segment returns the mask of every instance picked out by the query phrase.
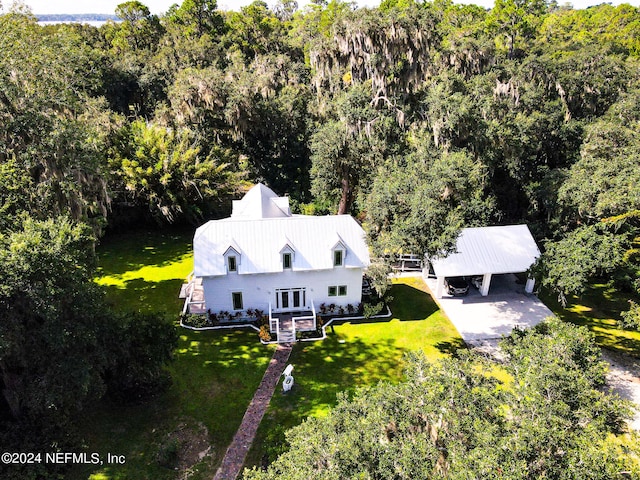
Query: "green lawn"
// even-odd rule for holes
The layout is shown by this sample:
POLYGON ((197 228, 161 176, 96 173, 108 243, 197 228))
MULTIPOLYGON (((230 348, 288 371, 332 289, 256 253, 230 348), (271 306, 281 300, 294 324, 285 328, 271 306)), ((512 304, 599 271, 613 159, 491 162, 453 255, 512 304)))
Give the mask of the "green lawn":
POLYGON ((622 295, 614 288, 607 284, 601 283, 595 283, 588 286, 586 292, 579 297, 571 296, 567 298, 568 303, 566 308, 562 307, 555 295, 547 292, 540 293, 540 297, 543 301, 558 317, 575 324, 585 326, 595 334, 597 343, 602 347, 635 356, 640 358, 640 332, 619 329, 616 322, 620 317, 620 312, 629 309, 628 299, 630 295, 622 295))
MULTIPOLYGON (((208 445, 212 445, 212 453, 196 466, 194 478, 211 478, 239 424, 272 355, 273 347, 265 347, 257 341, 257 334, 252 330, 194 332, 179 328, 180 337, 174 360, 169 369, 173 382, 166 392, 142 404, 123 406, 105 401, 86 411, 81 423, 81 435, 86 445, 86 451, 124 455, 127 462, 122 466, 104 466, 97 468, 76 468, 69 478, 86 479, 90 474, 92 479, 177 479, 178 471, 159 465, 158 456, 175 442, 180 453, 178 461, 193 463, 208 445)), ((183 279, 192 269, 191 234, 162 234, 154 232, 113 236, 98 248, 100 275, 95 281, 107 287, 109 300, 117 307, 125 311, 132 309, 177 317, 183 302, 177 298, 183 279)))
MULTIPOLYGON (((75 469, 70 476, 75 479, 158 479, 174 479, 180 475, 176 470, 159 465, 158 458, 175 442, 179 443, 180 456, 194 463, 198 453, 211 444, 212 454, 196 465, 194 478, 211 478, 240 422, 273 352, 273 346, 266 347, 258 342, 256 333, 251 330, 195 332, 179 328, 180 338, 174 361, 169 369, 173 382, 166 392, 143 404, 123 406, 101 401, 87 412, 81 430, 87 451, 125 455, 127 464, 75 469)), ((298 424, 309 415, 324 415, 335 404, 337 393, 384 381, 399 381, 402 376, 404 352, 422 349, 429 358, 436 359, 462 346, 461 338, 427 293, 424 283, 418 279, 403 279, 392 286, 393 319, 373 322, 340 324, 328 329, 328 338, 321 342, 297 343, 292 353, 296 383, 292 394, 285 396, 277 389, 251 455, 251 461, 258 463, 266 451, 275 452, 283 437, 284 428, 298 424)), ((191 233, 159 233, 155 232, 112 236, 98 247, 99 270, 96 282, 105 287, 110 301, 116 308, 176 316, 183 304, 177 297, 181 284, 192 268, 191 233)))
POLYGON ((426 291, 426 287, 421 279, 407 278, 395 282, 391 289, 393 318, 389 320, 364 323, 345 323, 328 329, 328 338, 322 342, 296 343, 289 362, 294 365, 295 386, 290 393, 283 394, 280 386, 276 391, 260 428, 246 464, 248 466, 260 464, 265 456, 273 458, 282 448, 284 430, 299 423, 309 416, 324 416, 336 402, 337 393, 344 391, 349 392, 360 386, 373 385, 380 381, 398 382, 402 377, 404 353, 414 350, 423 350, 428 358, 435 360, 463 346, 462 340, 453 326, 426 291))
POLYGON ((193 231, 168 233, 158 232, 142 232, 111 236, 104 240, 98 248, 98 275, 96 282, 105 288, 111 302, 119 309, 128 311, 132 310, 146 312, 165 312, 178 315, 184 302, 177 298, 180 286, 193 268, 192 243, 193 231))

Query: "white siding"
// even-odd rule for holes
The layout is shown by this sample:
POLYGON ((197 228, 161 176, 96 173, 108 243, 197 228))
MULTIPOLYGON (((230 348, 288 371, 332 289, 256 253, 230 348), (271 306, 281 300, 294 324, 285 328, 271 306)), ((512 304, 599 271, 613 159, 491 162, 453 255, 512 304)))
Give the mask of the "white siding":
POLYGON ((316 309, 323 303, 345 306, 349 304, 355 305, 361 302, 361 292, 363 269, 338 267, 334 269, 304 272, 288 271, 274 273, 247 275, 232 274, 221 276, 203 278, 203 285, 205 296, 206 308, 215 313, 222 311, 233 311, 232 298, 232 292, 242 292, 244 309, 260 309, 267 313, 270 301, 274 309, 276 302, 276 289, 299 288, 306 288, 307 307, 311 307, 311 299, 315 303, 316 309), (328 297, 328 286, 347 286, 347 296, 328 297))

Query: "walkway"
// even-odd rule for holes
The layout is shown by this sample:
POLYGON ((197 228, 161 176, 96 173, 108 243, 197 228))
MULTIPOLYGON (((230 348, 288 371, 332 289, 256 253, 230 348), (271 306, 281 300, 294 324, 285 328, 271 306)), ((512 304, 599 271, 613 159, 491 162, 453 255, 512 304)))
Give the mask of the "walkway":
POLYGON ((281 344, 277 348, 272 357, 261 382, 253 398, 246 411, 240 426, 227 450, 220 466, 213 480, 235 480, 241 472, 246 456, 252 444, 259 426, 291 353, 292 346, 281 344))

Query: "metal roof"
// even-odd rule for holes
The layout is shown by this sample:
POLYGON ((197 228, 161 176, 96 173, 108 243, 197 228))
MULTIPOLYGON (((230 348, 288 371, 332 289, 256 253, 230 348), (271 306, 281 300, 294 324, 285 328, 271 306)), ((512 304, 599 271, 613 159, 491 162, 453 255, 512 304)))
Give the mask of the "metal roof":
POLYGON ((457 240, 456 252, 442 258, 430 258, 436 276, 442 277, 481 275, 488 273, 497 274, 525 272, 535 261, 540 256, 540 252, 531 234, 527 225, 512 225, 508 226, 500 226, 469 228, 463 229, 457 240))
POLYGON ((237 274, 273 273, 282 271, 282 252, 287 244, 293 252, 292 271, 302 271, 334 268, 333 248, 339 240, 345 247, 344 268, 363 268, 369 265, 369 254, 363 229, 350 215, 319 216, 293 215, 288 211, 287 197, 278 197, 264 185, 258 184, 249 191, 243 199, 234 204, 234 212, 230 218, 209 221, 197 229, 194 238, 194 274, 199 277, 227 274, 224 253, 231 245, 241 254, 237 261, 237 274))

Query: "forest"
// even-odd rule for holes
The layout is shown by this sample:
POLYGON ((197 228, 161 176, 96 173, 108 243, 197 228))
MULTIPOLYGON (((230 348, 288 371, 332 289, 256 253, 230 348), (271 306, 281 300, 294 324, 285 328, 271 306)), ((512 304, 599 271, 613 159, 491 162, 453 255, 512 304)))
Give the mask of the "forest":
POLYGON ((622 315, 627 328, 640 329, 640 212, 640 8, 605 4, 581 10, 541 0, 497 0, 492 10, 445 1, 384 0, 378 8, 360 8, 341 0, 316 0, 301 10, 294 0, 280 0, 272 7, 258 0, 236 12, 219 10, 215 0, 185 0, 158 17, 139 1, 122 2, 114 13, 122 20, 97 27, 80 24, 41 25, 24 5, 0 6, 0 417, 3 443, 25 449, 52 441, 74 443, 65 432, 86 403, 104 396, 146 396, 167 381, 162 372, 176 341, 172 320, 111 313, 99 288, 90 281, 95 270, 95 247, 102 237, 146 227, 164 229, 174 225, 193 225, 229 215, 231 202, 255 182, 263 182, 280 195, 288 195, 294 212, 309 214, 350 213, 366 228, 375 262, 384 272, 384 258, 402 251, 429 255, 451 251, 461 227, 527 223, 544 253, 532 273, 564 303, 569 295, 580 295, 594 278, 603 279, 629 298, 629 310, 622 315), (129 338, 129 344, 108 339, 129 338))

